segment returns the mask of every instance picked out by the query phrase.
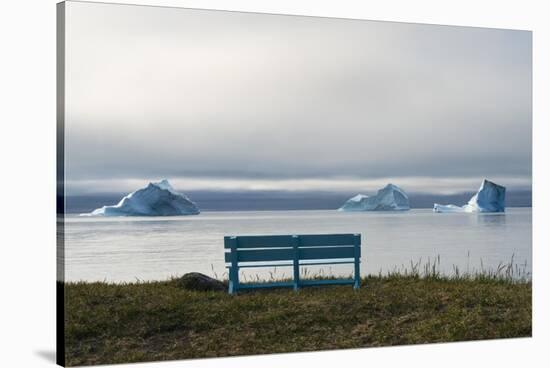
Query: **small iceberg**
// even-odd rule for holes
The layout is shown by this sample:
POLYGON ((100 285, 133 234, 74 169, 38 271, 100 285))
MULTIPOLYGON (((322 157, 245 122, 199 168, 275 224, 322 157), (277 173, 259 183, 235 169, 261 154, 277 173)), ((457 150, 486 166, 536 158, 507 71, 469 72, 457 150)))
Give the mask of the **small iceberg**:
POLYGON ((469 213, 478 212, 505 212, 505 194, 506 188, 490 181, 486 179, 484 179, 477 193, 470 199, 468 203, 461 207, 451 204, 447 205, 443 205, 435 203, 432 211, 441 213, 446 212, 465 212, 469 213))
POLYGON ((198 207, 186 196, 174 190, 167 180, 165 179, 156 183, 149 183, 147 187, 135 191, 122 198, 118 204, 99 208, 87 214, 81 214, 84 216, 166 216, 195 215, 200 213, 198 207))
POLYGON ((397 186, 392 184, 388 184, 383 188, 378 191, 376 195, 370 197, 366 195, 359 194, 346 201, 339 209, 339 211, 402 211, 409 210, 410 208, 409 200, 407 194, 402 189, 397 186))

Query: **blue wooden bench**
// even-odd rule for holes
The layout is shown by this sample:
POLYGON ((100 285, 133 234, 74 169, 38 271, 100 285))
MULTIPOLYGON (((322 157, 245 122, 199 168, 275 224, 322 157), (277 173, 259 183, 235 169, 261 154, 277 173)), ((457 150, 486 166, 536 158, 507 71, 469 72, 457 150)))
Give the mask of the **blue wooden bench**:
POLYGON ((360 273, 361 239, 360 234, 324 234, 322 235, 290 235, 244 236, 224 236, 224 242, 226 266, 229 270, 229 293, 234 295, 238 290, 273 287, 293 287, 295 291, 304 286, 310 286, 334 284, 340 285, 351 284, 356 290, 360 285, 360 273), (288 282, 281 282, 239 283, 239 269, 247 267, 280 267, 283 266, 293 266, 293 280, 288 282), (300 280, 300 266, 327 265, 334 264, 354 264, 354 279, 311 280, 300 280))

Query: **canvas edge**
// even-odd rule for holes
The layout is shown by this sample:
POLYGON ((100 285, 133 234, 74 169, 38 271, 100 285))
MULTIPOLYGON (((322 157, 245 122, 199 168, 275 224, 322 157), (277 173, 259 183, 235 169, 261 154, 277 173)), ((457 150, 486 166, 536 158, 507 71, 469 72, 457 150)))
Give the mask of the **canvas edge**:
POLYGON ((64 232, 65 210, 65 141, 64 137, 65 133, 65 40, 66 42, 65 25, 66 3, 62 2, 56 4, 56 365, 65 366, 65 331, 64 327, 65 313, 65 291, 64 287, 65 273, 65 251, 64 232))

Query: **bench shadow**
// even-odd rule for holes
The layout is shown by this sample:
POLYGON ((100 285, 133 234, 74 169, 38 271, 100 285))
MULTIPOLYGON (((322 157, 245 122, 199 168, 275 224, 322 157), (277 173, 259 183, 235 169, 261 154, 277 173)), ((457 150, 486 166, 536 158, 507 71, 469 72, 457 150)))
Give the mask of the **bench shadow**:
POLYGON ((40 351, 35 351, 35 354, 45 360, 51 363, 56 363, 56 352, 53 350, 38 350, 40 351))

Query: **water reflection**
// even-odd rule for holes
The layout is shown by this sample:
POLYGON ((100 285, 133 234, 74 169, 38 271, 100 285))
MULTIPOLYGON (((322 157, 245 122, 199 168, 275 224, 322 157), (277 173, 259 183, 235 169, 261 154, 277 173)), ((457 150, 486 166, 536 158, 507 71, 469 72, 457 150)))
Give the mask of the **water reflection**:
POLYGON ((504 213, 481 213, 474 215, 474 216, 476 220, 477 224, 487 226, 502 226, 506 224, 506 214, 504 213))

